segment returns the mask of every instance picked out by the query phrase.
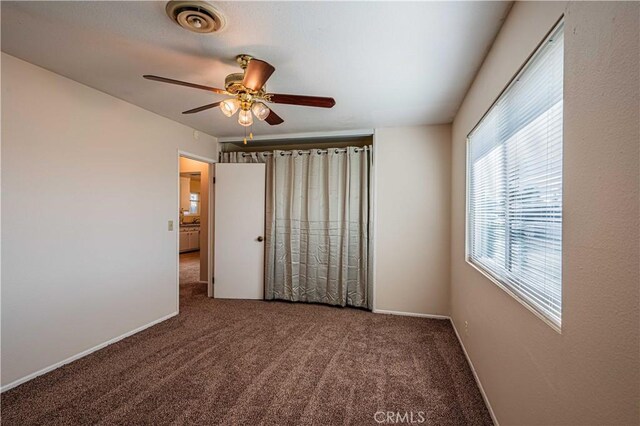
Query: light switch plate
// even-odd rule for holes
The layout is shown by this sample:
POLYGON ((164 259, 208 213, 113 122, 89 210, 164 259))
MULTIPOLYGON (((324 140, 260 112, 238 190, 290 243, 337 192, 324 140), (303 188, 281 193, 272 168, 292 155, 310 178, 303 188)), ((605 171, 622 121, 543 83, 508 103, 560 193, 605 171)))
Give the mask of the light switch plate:
POLYGON ((174 227, 174 222, 173 220, 169 220, 168 223, 168 231, 173 231, 174 227))

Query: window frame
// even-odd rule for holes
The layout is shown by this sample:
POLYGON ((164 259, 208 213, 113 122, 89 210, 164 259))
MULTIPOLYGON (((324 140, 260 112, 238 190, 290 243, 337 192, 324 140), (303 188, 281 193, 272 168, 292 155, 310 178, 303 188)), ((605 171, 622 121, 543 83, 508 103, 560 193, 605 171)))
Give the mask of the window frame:
POLYGON ((189 216, 200 216, 200 205, 201 201, 200 197, 200 193, 196 192, 190 192, 190 199, 189 204, 190 202, 190 207, 188 213, 189 216), (196 212, 191 213, 191 208, 193 205, 193 203, 196 203, 196 212), (196 197, 193 196, 196 195, 196 197))
MULTIPOLYGON (((496 286, 504 291, 558 333, 562 335, 562 321, 557 324, 537 309, 532 306, 528 301, 514 291, 498 277, 481 265, 474 262, 470 255, 471 240, 470 229, 471 231, 469 210, 470 206, 470 180, 471 176, 470 137, 475 131, 485 120, 487 116, 493 109, 503 96, 513 85, 518 79, 538 52, 564 23, 564 13, 553 25, 520 66, 516 72, 503 88, 492 102, 480 119, 466 135, 465 148, 466 161, 465 162, 465 238, 465 259, 466 263, 482 274, 486 278, 495 284, 496 286)), ((564 286, 561 285, 562 303, 560 312, 564 312, 564 286)), ((562 133, 564 142, 564 124, 562 133)), ((563 125, 564 123, 564 108, 563 110, 563 125)), ((560 283, 564 282, 563 276, 560 283)), ((562 197, 564 201, 564 190, 562 197)))

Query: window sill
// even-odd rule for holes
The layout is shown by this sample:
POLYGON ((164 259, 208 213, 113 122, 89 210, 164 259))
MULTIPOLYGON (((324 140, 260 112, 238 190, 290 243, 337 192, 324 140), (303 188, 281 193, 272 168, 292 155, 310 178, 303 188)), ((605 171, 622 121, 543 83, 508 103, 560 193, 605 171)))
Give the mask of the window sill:
POLYGON ((501 289, 511 296, 518 302, 537 317, 559 334, 562 334, 561 327, 556 324, 547 318, 542 314, 532 307, 524 300, 517 294, 510 289, 494 277, 487 271, 486 271, 479 266, 470 261, 469 258, 465 258, 466 263, 479 272, 486 278, 492 282, 501 289))

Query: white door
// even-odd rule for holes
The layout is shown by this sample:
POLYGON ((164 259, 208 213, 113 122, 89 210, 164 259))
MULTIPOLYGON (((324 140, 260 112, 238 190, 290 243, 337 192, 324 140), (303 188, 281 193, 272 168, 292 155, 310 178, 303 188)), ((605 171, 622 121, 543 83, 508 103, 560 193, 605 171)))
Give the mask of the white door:
POLYGON ((219 163, 215 165, 214 212, 214 297, 236 299, 264 299, 264 233, 265 211, 265 164, 241 164, 219 163))

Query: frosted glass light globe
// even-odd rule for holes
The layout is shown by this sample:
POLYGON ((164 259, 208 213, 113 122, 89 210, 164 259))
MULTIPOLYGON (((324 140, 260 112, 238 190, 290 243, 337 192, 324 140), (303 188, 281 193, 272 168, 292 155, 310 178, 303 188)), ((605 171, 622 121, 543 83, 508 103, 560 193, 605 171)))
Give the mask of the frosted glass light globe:
POLYGON ((270 110, 264 103, 260 102, 255 102, 252 106, 251 110, 256 117, 257 118, 261 121, 263 121, 269 115, 270 111, 270 110))
POLYGON ((240 106, 240 101, 234 98, 233 99, 229 99, 225 100, 220 103, 220 108, 224 115, 228 117, 230 117, 235 114, 235 113, 238 109, 240 106))
POLYGON ((253 124, 253 118, 250 110, 241 110, 239 114, 238 123, 243 126, 249 126, 253 124))

